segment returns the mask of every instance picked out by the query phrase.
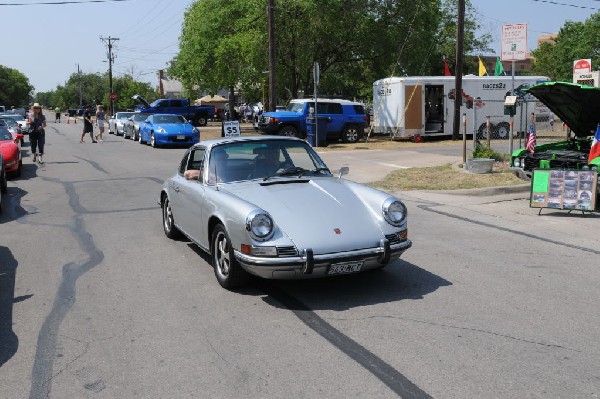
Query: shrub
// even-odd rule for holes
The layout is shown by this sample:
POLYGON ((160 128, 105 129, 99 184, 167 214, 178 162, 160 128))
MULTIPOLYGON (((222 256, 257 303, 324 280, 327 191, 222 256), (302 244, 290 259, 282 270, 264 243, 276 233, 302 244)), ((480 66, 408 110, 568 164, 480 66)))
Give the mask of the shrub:
POLYGON ((475 149, 473 151, 473 158, 489 158, 493 159, 497 161, 504 161, 504 155, 494 150, 487 146, 477 142, 475 149))

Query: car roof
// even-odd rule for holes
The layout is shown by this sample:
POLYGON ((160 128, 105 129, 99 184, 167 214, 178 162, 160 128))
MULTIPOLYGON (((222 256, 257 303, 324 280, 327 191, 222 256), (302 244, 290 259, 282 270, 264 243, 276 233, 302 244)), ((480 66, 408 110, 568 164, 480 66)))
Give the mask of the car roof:
POLYGON ((568 125, 577 137, 585 137, 594 135, 600 120, 600 88, 566 82, 545 82, 523 90, 531 93, 545 105, 564 122, 568 125))
POLYGON ((283 141, 296 141, 305 142, 304 140, 294 137, 287 136, 267 135, 256 135, 252 136, 239 136, 225 137, 200 141, 200 142, 195 144, 194 147, 205 147, 210 148, 216 145, 227 143, 242 142, 251 142, 270 141, 274 140, 283 141))
MULTIPOLYGON (((318 98, 317 99, 317 103, 321 102, 324 103, 338 103, 348 105, 362 105, 364 104, 358 102, 342 99, 319 98, 318 98)), ((293 99, 289 102, 292 103, 300 103, 313 102, 316 100, 313 98, 306 98, 304 99, 293 99)))

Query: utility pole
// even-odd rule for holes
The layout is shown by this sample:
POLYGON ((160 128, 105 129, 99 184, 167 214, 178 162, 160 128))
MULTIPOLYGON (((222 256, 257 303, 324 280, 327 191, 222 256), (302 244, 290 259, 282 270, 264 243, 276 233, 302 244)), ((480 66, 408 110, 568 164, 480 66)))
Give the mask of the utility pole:
POLYGON ((79 66, 79 64, 75 64, 77 65, 79 90, 79 106, 81 109, 82 105, 82 89, 81 76, 81 72, 79 66))
POLYGON ((269 106, 268 111, 275 111, 276 107, 276 86, 275 63, 275 19, 274 15, 275 9, 275 0, 269 0, 268 5, 268 24, 269 58, 269 106))
POLYGON ((114 101, 116 98, 113 92, 112 73, 112 65, 115 57, 112 51, 113 42, 119 40, 119 38, 113 38, 109 36, 108 38, 100 38, 103 42, 107 43, 108 48, 108 52, 107 57, 108 55, 109 69, 109 88, 110 110, 110 116, 114 115, 114 101))
POLYGON ((465 5, 465 0, 458 0, 458 15, 457 28, 456 51, 455 85, 454 117, 453 124, 453 132, 452 134, 453 140, 458 140, 460 132, 460 107, 463 102, 462 91, 462 83, 463 61, 464 57, 463 53, 464 31, 465 5))

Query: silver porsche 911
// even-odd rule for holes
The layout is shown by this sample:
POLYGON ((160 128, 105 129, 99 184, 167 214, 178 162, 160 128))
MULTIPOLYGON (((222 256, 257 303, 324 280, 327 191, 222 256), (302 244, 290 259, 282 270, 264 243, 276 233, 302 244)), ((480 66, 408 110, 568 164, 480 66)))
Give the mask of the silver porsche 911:
POLYGON ((413 245, 407 237, 407 209, 401 200, 384 192, 340 178, 349 171, 345 166, 336 178, 308 143, 298 138, 275 136, 241 136, 199 142, 186 152, 175 175, 166 180, 160 193, 159 202, 162 209, 163 227, 167 237, 175 239, 183 234, 211 256, 216 278, 222 287, 230 289, 245 283, 249 274, 270 279, 290 279, 320 277, 352 273, 383 267, 413 245))

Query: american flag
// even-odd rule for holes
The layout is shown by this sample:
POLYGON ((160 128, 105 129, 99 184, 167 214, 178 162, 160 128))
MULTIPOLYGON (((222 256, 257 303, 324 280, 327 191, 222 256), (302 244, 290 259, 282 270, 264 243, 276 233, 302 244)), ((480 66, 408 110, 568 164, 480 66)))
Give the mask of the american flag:
POLYGON ((535 126, 531 122, 529 132, 526 143, 526 148, 530 153, 534 153, 536 142, 535 126))

